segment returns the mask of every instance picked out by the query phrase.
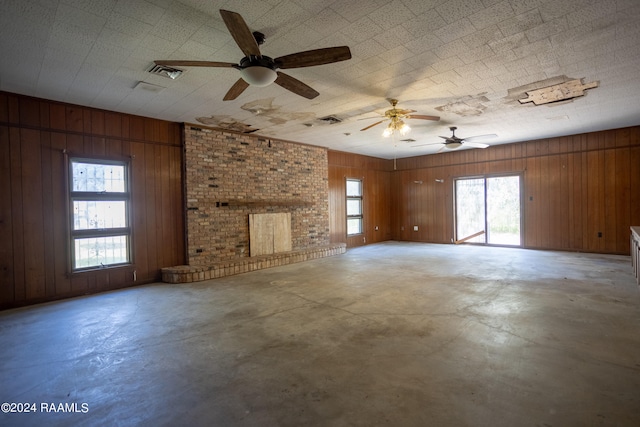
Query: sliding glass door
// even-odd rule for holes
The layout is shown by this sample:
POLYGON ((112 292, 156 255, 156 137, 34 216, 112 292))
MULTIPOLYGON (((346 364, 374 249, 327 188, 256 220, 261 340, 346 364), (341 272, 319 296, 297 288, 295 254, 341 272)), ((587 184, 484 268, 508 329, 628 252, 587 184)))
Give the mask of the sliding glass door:
POLYGON ((455 180, 455 206, 456 242, 464 242, 516 246, 521 246, 521 179, 520 175, 462 178, 455 180))

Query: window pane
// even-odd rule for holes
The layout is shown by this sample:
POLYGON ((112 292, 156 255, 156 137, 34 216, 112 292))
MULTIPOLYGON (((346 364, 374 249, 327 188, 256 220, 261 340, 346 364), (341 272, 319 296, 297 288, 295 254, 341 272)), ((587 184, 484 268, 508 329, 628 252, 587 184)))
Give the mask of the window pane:
POLYGON ((347 199, 347 214, 348 216, 355 215, 361 215, 362 213, 362 200, 360 199, 347 199))
POLYGON ((350 218, 348 219, 347 220, 347 234, 351 235, 354 234, 358 234, 362 233, 362 219, 360 218, 350 218))
POLYGON ((349 196, 362 196, 362 190, 361 181, 359 180, 352 180, 348 179, 346 182, 346 195, 349 196))
POLYGON ((72 162, 72 191, 77 192, 125 192, 126 185, 125 178, 125 166, 116 164, 100 164, 94 163, 72 162))
POLYGON ((74 230, 98 229, 117 228, 122 228, 127 226, 126 217, 126 201, 73 201, 74 223, 74 230))
POLYGON ((75 250, 74 269, 101 266, 106 266, 110 264, 128 263, 128 238, 125 234, 121 236, 96 237, 86 238, 79 238, 75 239, 75 250))
POLYGON ((504 177, 493 177, 487 178, 486 184, 487 188, 487 197, 486 197, 488 233, 487 239, 489 244, 520 245, 520 176, 506 176, 504 177))
MULTIPOLYGON (((457 230, 456 239, 462 239, 479 232, 485 231, 484 187, 484 178, 477 179, 461 179, 456 181, 456 226, 457 230)), ((466 241, 477 243, 486 243, 486 237, 484 234, 466 241)))

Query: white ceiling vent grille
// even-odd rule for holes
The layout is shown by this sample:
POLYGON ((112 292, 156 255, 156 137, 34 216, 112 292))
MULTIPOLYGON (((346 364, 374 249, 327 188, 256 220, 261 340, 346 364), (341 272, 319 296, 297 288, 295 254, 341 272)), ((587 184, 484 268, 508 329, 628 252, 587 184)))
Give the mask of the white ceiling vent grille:
POLYGON ((150 73, 173 79, 176 79, 182 75, 183 71, 179 69, 162 65, 153 64, 151 68, 147 71, 150 73))

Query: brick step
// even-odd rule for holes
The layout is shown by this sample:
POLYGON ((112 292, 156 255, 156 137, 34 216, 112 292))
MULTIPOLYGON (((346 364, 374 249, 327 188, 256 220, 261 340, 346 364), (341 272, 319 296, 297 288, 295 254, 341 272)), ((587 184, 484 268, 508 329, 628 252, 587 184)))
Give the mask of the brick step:
POLYGON ((236 260, 232 260, 224 261, 205 266, 185 265, 163 268, 161 269, 163 282, 176 284, 177 283, 189 283, 223 277, 267 268, 279 266, 321 258, 346 253, 346 244, 342 243, 319 247, 254 257, 247 257, 236 260))

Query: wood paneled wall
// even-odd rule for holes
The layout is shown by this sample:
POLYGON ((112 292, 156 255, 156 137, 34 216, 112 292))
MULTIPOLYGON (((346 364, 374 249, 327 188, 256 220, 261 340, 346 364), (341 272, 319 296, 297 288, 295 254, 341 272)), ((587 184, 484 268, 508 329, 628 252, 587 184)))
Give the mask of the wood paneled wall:
POLYGON ((185 263, 182 173, 182 133, 180 124, 44 100, 0 92, 0 308, 4 308, 113 289, 159 280, 161 267, 179 265, 185 263), (74 156, 131 157, 132 186, 133 246, 134 265, 73 274, 68 273, 68 252, 66 190, 64 151, 74 156))
POLYGON ((508 173, 524 173, 524 247, 618 254, 629 254, 629 226, 640 224, 640 127, 627 128, 497 146, 481 150, 466 150, 397 160, 397 169, 392 178, 392 239, 450 244, 454 234, 453 213, 453 178, 460 177, 508 173), (413 231, 413 225, 418 225, 419 231, 413 231), (445 183, 438 183, 435 179, 443 179, 445 183))
POLYGON ((391 171, 392 163, 387 160, 330 150, 328 154, 329 178, 330 238, 331 243, 346 243, 348 247, 353 247, 392 239, 390 200, 391 196, 391 171), (346 190, 345 186, 347 178, 357 178, 363 180, 363 222, 364 234, 355 236, 346 237, 346 190))

